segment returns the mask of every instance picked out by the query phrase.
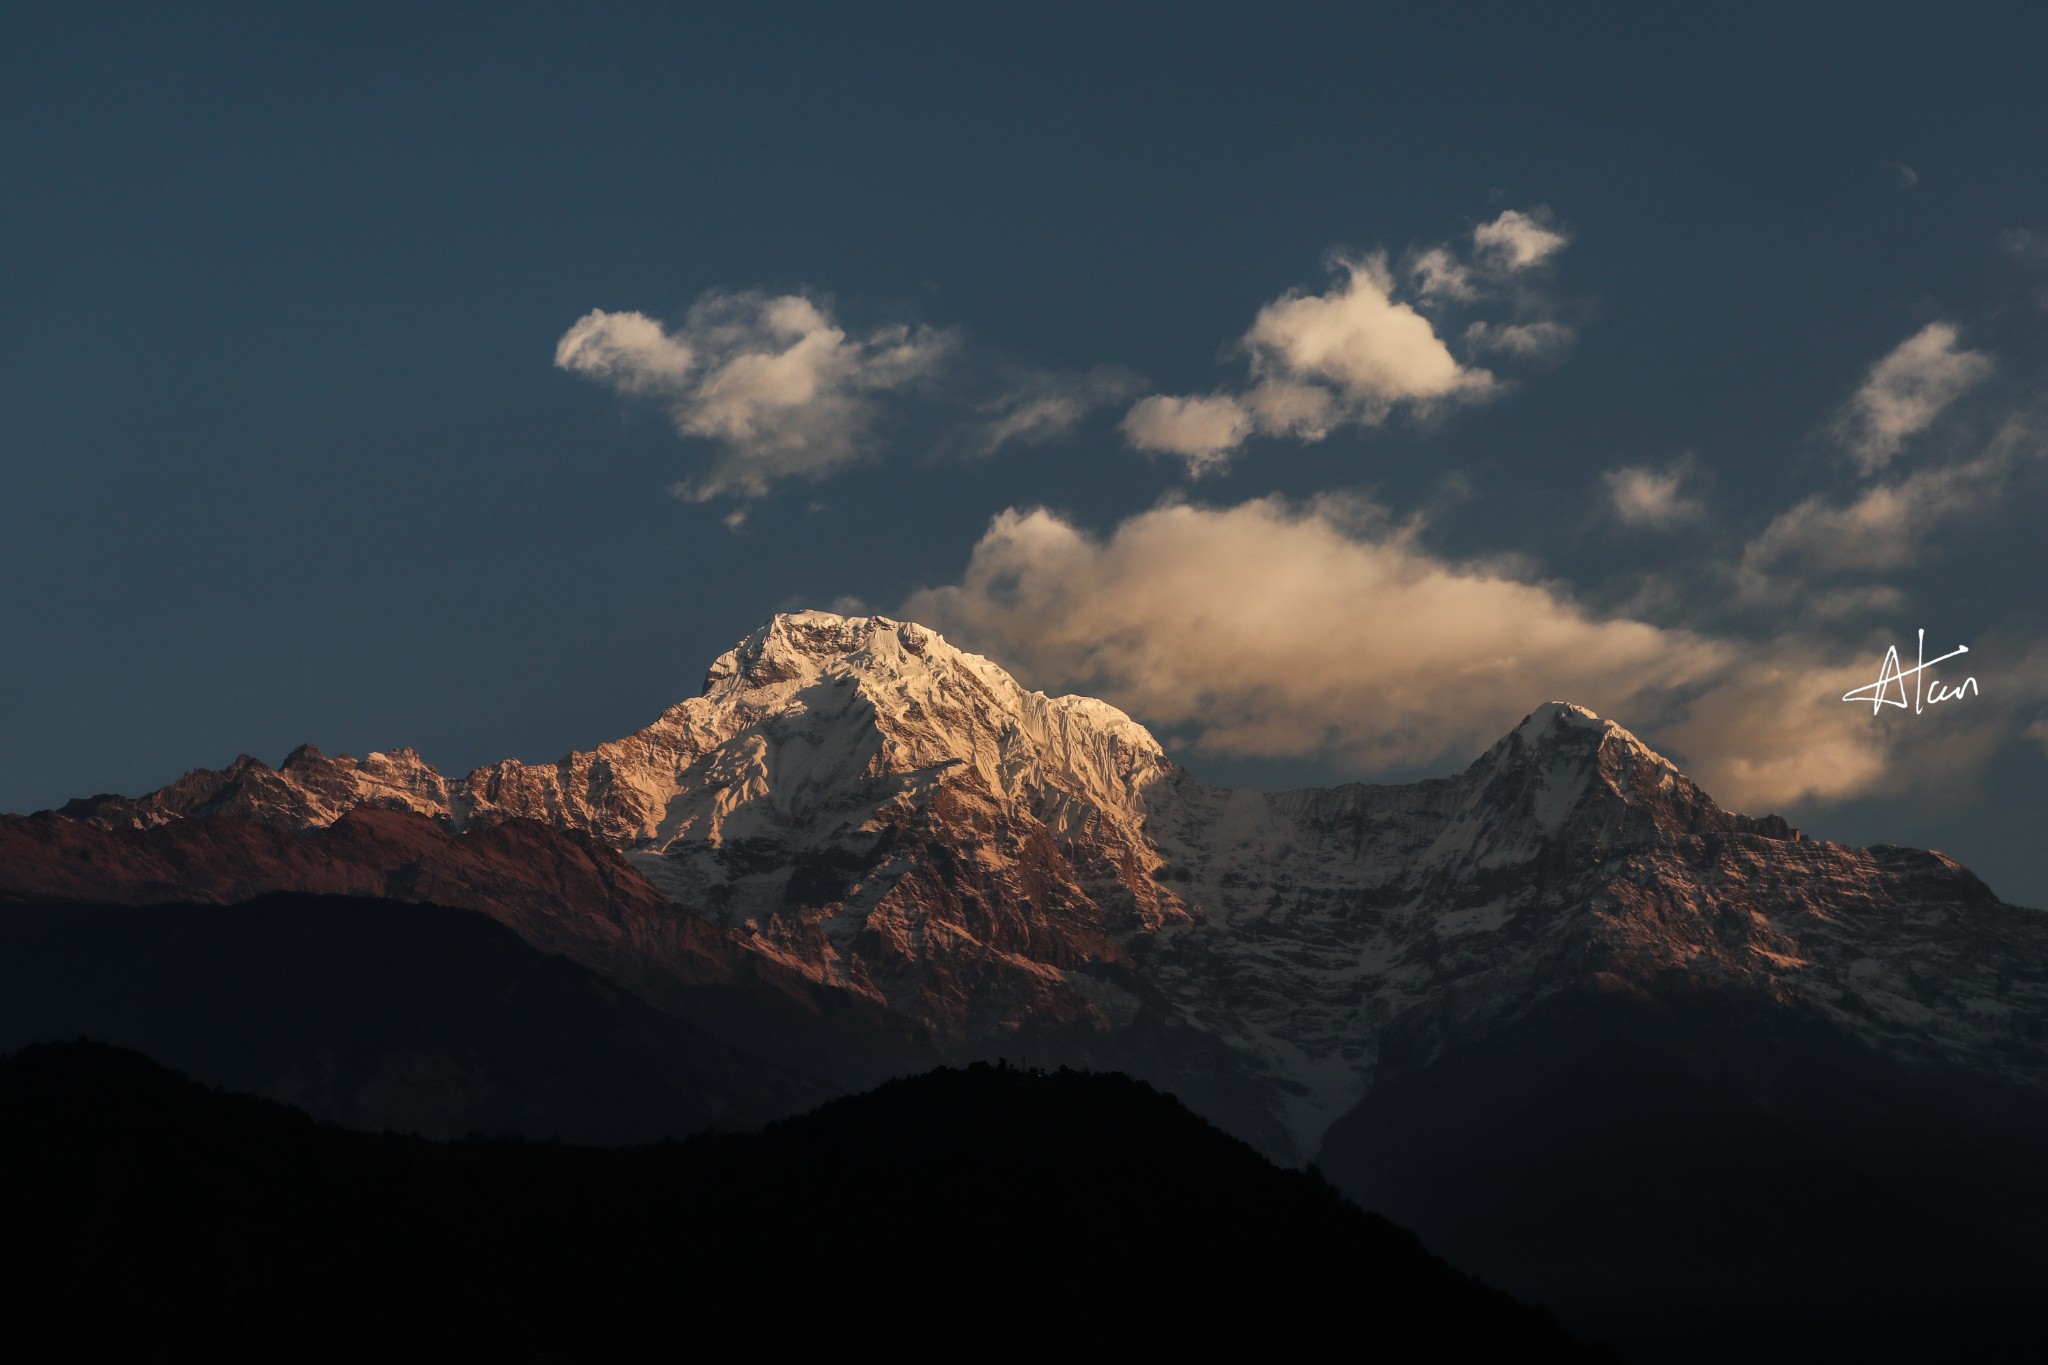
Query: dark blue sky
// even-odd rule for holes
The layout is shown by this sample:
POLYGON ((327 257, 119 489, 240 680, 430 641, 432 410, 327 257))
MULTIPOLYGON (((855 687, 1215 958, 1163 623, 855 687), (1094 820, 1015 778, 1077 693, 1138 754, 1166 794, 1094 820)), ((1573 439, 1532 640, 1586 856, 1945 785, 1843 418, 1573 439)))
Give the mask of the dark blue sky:
MULTIPOLYGON (((2015 898, 2048 904, 2048 759, 2027 728, 2048 717, 2038 431, 2048 367, 2048 10, 2040 6, 1558 7, 791 7, 743 14, 499 4, 475 8, 17 7, 0 20, 1 281, 0 809, 32 809, 98 790, 139 791, 246 750, 273 762, 301 740, 351 752, 410 743, 448 771, 509 755, 540 759, 626 732, 697 687, 709 660, 776 609, 854 599, 881 611, 962 577, 996 514, 1040 506, 1099 539, 1173 497, 1220 514, 1260 497, 1364 496, 1414 532, 1407 553, 1533 585, 1579 614, 1717 642, 1716 687, 1765 660, 1870 664, 1874 640, 1969 641, 1987 663, 1976 711, 1893 718, 1885 771, 1769 802, 1824 836, 1941 846, 2015 898), (1475 227, 1526 211, 1570 243, 1493 302, 1570 329, 1484 402, 1408 403, 1313 441, 1260 432, 1208 478, 1134 449, 1117 424, 1137 397, 1248 392, 1241 338, 1266 304, 1332 289, 1329 259, 1378 251, 1462 362, 1464 314, 1430 312, 1403 271, 1432 244, 1476 253, 1475 227), (715 465, 719 443, 677 433, 663 405, 554 366, 557 340, 591 309, 644 314, 680 335, 693 301, 748 291, 812 298, 855 339, 892 325, 944 329, 951 348, 919 381, 877 392, 857 459, 750 497, 683 502, 664 490, 715 465), (1937 323, 1982 362, 1879 469, 1858 469, 1841 414, 1886 355, 1937 323), (961 452, 1002 394, 1111 366, 1125 385, 1052 438, 973 459, 961 452), (1770 557, 1757 547, 1799 505, 1871 510, 1870 494, 1912 504, 1913 553, 1862 552, 1842 537, 1884 532, 1874 514, 1770 557), (1670 517, 1620 526, 1604 475, 1633 467, 1678 479, 1670 517)), ((1215 727, 1121 665, 1056 651, 966 608, 944 628, 1049 688, 1092 682, 1183 743, 1215 727)), ((1442 752, 1371 761, 1367 745, 1185 748, 1196 770, 1266 782, 1448 770, 1477 750, 1417 719, 1442 752)), ((1708 732, 1615 712, 1667 748, 1708 732)), ((1534 666, 1522 711, 1574 682, 1534 666)), ((1680 715, 1702 672, 1657 681, 1680 715)))

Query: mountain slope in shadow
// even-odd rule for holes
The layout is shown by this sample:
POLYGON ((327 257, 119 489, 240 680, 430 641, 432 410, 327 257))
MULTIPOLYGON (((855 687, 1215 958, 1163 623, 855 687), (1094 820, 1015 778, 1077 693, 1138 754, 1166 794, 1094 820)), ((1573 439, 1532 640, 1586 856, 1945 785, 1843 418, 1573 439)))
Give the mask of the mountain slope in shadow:
POLYGON ((603 1143, 643 1142, 712 1129, 740 1130, 810 1107, 833 1090, 737 1051, 573 962, 541 951, 478 912, 366 898, 275 893, 236 905, 16 905, 0 911, 0 1048, 86 1036, 130 1046, 209 1083, 283 1100, 345 1126, 451 1137, 475 1132, 603 1143))
POLYGON ((516 819, 457 835, 414 812, 357 805, 326 824, 299 833, 235 814, 211 814, 147 828, 102 828, 47 812, 25 817, 0 815, 0 915, 14 904, 230 904, 281 891, 373 898, 475 910, 506 926, 542 952, 563 955, 725 1044, 778 1065, 828 1080, 838 1094, 869 1087, 890 1076, 929 1069, 940 1058, 917 1028, 871 1001, 822 985, 744 945, 697 913, 667 900, 613 850, 585 833, 516 819))
POLYGON ((274 1103, 207 1091, 129 1052, 82 1043, 37 1046, 0 1061, 0 1119, 10 1218, 0 1279, 15 1300, 16 1331, 57 1327, 78 1354, 131 1350, 358 1360, 402 1341, 410 1353, 531 1360, 609 1358, 653 1345, 691 1355, 827 1350, 910 1359, 1154 1358, 1186 1350, 1204 1358, 1301 1359, 1368 1344, 1378 1353, 1527 1360, 1586 1358, 1547 1318, 1430 1257, 1408 1233, 1347 1204, 1315 1175, 1281 1170, 1148 1087, 1113 1074, 1031 1073, 985 1065, 898 1081, 765 1130, 634 1149, 587 1149, 500 1142, 441 1143, 338 1131, 274 1103))

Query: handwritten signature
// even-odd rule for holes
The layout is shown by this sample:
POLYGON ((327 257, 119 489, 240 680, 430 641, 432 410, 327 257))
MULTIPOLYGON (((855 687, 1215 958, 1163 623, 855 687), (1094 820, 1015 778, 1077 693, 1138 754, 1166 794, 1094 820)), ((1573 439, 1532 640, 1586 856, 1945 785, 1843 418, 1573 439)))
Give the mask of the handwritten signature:
POLYGON ((1935 665, 1969 652, 1968 646, 1962 646, 1933 660, 1924 658, 1925 632, 1923 628, 1919 633, 1918 661, 1913 669, 1903 669, 1896 645, 1889 649, 1881 665, 1878 680, 1844 694, 1842 701, 1870 701, 1874 716, 1885 706, 1910 707, 1916 715, 1921 713, 1923 695, 1928 706, 1981 692, 1974 676, 1968 677, 1958 686, 1946 686, 1923 672, 1935 665), (1909 701, 1906 689, 1907 678, 1913 679, 1913 692, 1909 701), (1890 694, 1894 687, 1898 690, 1896 700, 1890 694))

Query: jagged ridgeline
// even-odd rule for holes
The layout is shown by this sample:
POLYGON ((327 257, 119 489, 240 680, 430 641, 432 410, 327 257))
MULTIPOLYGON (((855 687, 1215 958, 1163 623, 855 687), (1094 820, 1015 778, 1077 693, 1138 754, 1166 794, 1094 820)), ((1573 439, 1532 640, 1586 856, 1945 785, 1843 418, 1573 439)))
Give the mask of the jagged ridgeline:
MULTIPOLYGON (((1708 1302, 1723 1291, 1760 1304, 1793 1292, 1772 1276, 1707 1263, 1740 1182, 1764 1178, 1793 1192, 1776 1207, 1821 1215, 1851 1195, 1988 1208, 2000 1179, 2014 1194, 2006 1213, 1965 1224, 1976 1243, 2031 1268, 2042 1245, 2038 1178, 2007 1167, 2048 1097, 2048 926, 1937 853, 1803 839, 1780 819, 1730 813, 1624 728, 1569 703, 1544 703, 1461 774, 1426 781, 1272 793, 1214 788, 1192 778, 1133 720, 1097 699, 1045 696, 915 623, 804 612, 778 617, 714 663, 702 689, 637 733, 548 765, 505 762, 447 779, 407 749, 357 759, 298 749, 276 770, 247 757, 136 799, 103 796, 0 826, 14 896, 124 903, 239 900, 266 891, 344 891, 474 909, 731 1049, 836 1089, 933 1062, 995 1056, 1120 1069, 1156 1084, 1282 1162, 1319 1157, 1348 1190, 1384 1205, 1424 1190, 1401 1214, 1472 1267, 1564 1302, 1597 1300, 1607 1252, 1708 1302), (1500 1201, 1564 1171, 1589 1240, 1573 1260, 1545 1242, 1541 1211, 1500 1201), (1868 1178, 1802 1204, 1801 1164, 1852 1149, 1868 1178), (1992 1184, 1919 1196, 1915 1172, 1946 1153, 1992 1184), (1936 1099, 1953 1122, 1907 1140, 1895 1116, 1936 1099), (1645 1204, 1619 1173, 1675 1191, 1661 1217, 1628 1219, 1645 1204), (1716 1131, 1770 1155, 1766 1173, 1707 1141, 1716 1131)), ((1827 1243, 1855 1266, 1876 1267, 1903 1244, 1872 1229, 1827 1243)))

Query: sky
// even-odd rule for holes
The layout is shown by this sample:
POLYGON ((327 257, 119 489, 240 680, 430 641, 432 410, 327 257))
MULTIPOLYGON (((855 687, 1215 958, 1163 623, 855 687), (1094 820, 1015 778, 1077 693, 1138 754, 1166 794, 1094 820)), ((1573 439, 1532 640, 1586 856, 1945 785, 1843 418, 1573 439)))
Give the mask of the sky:
POLYGON ((301 741, 356 754, 408 744, 451 773, 508 756, 542 760, 630 732, 700 686, 708 662, 776 612, 809 607, 917 618, 1047 690, 1098 694, 1131 711, 1202 777, 1269 787, 1455 772, 1541 701, 1576 700, 1638 732, 1734 809, 1780 812, 1817 837, 1941 848, 2016 902, 2048 906, 2048 579, 2038 531, 2048 507, 2048 10, 2040 6, 907 6, 498 6, 16 6, 0 18, 0 415, 0 810, 34 810, 97 791, 139 792, 246 751, 273 763, 301 741), (1931 675, 1964 695, 1918 709, 1845 702, 1896 645, 1911 669, 1922 629, 1931 675))

